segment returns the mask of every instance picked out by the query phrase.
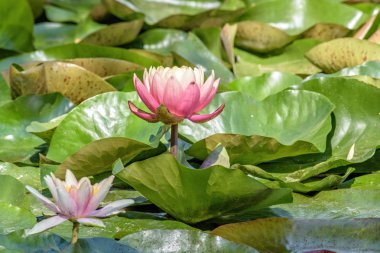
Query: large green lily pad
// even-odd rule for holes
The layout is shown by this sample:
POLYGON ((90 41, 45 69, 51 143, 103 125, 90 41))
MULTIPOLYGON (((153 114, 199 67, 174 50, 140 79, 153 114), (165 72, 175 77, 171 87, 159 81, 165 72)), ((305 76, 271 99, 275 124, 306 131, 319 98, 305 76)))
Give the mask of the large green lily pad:
MULTIPOLYGON (((312 144, 320 151, 324 151, 326 142, 326 136, 331 129, 330 116, 333 106, 329 100, 317 93, 300 93, 296 91, 283 91, 262 101, 256 101, 251 97, 238 92, 227 92, 217 95, 206 109, 206 111, 213 111, 222 103, 226 104, 224 111, 217 118, 202 124, 196 124, 186 121, 180 125, 180 133, 192 141, 198 141, 189 153, 197 157, 203 154, 202 158, 214 149, 216 144, 220 142, 225 146, 228 151, 230 147, 232 152, 237 154, 238 158, 234 157, 235 162, 239 159, 244 159, 245 154, 240 151, 245 150, 249 150, 253 145, 265 146, 269 153, 273 156, 273 150, 280 150, 280 145, 275 141, 258 137, 248 138, 232 136, 228 134, 236 134, 248 136, 258 135, 272 138, 276 140, 281 144, 289 146, 299 141, 307 142, 312 144), (223 135, 227 134, 226 142, 224 144, 223 135)), ((305 153, 312 151, 312 147, 298 143, 299 147, 303 146, 305 149, 305 153)), ((292 150, 291 146, 288 150, 292 150)))
POLYGON ((204 169, 194 170, 180 165, 174 157, 170 154, 163 154, 140 162, 136 162, 121 170, 114 170, 115 175, 126 182, 140 192, 153 203, 177 219, 182 220, 188 223, 195 223, 215 217, 232 210, 241 210, 248 207, 253 207, 260 208, 278 203, 291 201, 290 195, 291 191, 285 188, 279 189, 270 189, 239 170, 228 169, 221 166, 215 166, 204 169), (228 177, 228 181, 224 180, 228 177))
POLYGON ((161 124, 151 124, 137 117, 129 110, 128 101, 132 101, 137 107, 144 107, 136 92, 109 92, 93 97, 85 101, 72 110, 65 118, 57 128, 52 138, 47 158, 58 162, 62 162, 68 157, 79 151, 83 147, 93 141, 105 138, 114 137, 124 137, 150 145, 155 147, 155 144, 150 143, 149 139, 151 135, 157 133, 161 124))

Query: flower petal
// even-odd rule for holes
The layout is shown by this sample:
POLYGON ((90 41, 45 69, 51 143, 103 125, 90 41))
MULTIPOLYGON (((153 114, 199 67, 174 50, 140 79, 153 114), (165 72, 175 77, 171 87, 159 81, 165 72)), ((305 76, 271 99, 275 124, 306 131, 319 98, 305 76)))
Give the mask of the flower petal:
POLYGON ((58 200, 57 204, 62 214, 63 214, 68 217, 76 217, 77 215, 77 205, 75 201, 67 191, 64 186, 63 184, 59 184, 57 190, 57 196, 58 200))
POLYGON ((44 177, 44 179, 55 201, 57 202, 57 188, 55 183, 53 179, 54 175, 50 176, 48 175, 44 177))
POLYGON ((26 188, 29 192, 41 202, 48 208, 52 211, 56 213, 59 213, 60 211, 57 206, 56 204, 55 204, 47 198, 41 194, 36 190, 30 186, 27 185, 26 188))
POLYGON ((165 90, 167 83, 168 79, 164 78, 163 75, 163 74, 167 72, 166 68, 164 69, 161 68, 162 71, 166 71, 164 72, 160 72, 160 67, 157 71, 152 73, 153 77, 152 76, 151 91, 152 95, 160 105, 164 103, 164 96, 165 90))
POLYGON ((68 218, 60 215, 56 215, 58 216, 55 216, 45 219, 38 223, 31 229, 26 230, 26 234, 27 236, 41 232, 58 225, 62 223, 67 220, 68 220, 68 218))
POLYGON ((223 103, 217 110, 210 114, 202 114, 204 115, 195 114, 187 118, 193 122, 198 123, 203 123, 208 121, 218 116, 223 110, 225 106, 223 103))
POLYGON ((93 212, 89 214, 92 216, 99 217, 103 217, 108 216, 115 212, 120 210, 121 209, 134 203, 135 202, 131 199, 123 199, 125 200, 120 200, 110 203, 101 209, 93 211, 93 212))
POLYGON ((133 113, 140 118, 149 122, 155 123, 159 121, 157 118, 155 114, 148 113, 138 108, 130 101, 128 101, 128 103, 129 107, 132 112, 133 113))
POLYGON ((93 196, 89 202, 86 209, 86 213, 90 213, 94 210, 96 209, 106 196, 109 191, 113 181, 114 177, 115 176, 111 176, 107 178, 100 182, 98 187, 97 192, 93 192, 93 196))
POLYGON ((79 188, 77 192, 76 202, 78 211, 78 216, 85 216, 86 214, 85 212, 87 208, 87 206, 92 196, 92 188, 90 180, 86 177, 85 177, 81 179, 79 183, 79 188))
POLYGON ((139 96, 143 102, 148 108, 150 111, 154 113, 159 105, 159 104, 156 100, 150 93, 147 88, 140 80, 135 74, 133 78, 133 81, 137 92, 139 96))
POLYGON ((78 218, 80 219, 76 219, 76 221, 84 225, 89 226, 101 227, 105 227, 105 225, 101 220, 93 218, 78 218))
POLYGON ((179 115, 185 117, 187 117, 193 114, 199 102, 200 95, 200 91, 199 87, 196 83, 192 82, 188 86, 182 93, 180 102, 176 105, 176 109, 175 112, 179 115))
POLYGON ((66 184, 70 186, 77 186, 78 184, 78 182, 76 178, 72 172, 68 169, 66 171, 65 180, 66 184))
POLYGON ((213 82, 208 83, 211 76, 208 79, 205 84, 201 89, 201 96, 198 107, 196 109, 194 112, 198 112, 200 111, 208 105, 215 95, 217 91, 219 85, 220 79, 214 80, 213 78, 211 79, 213 82))
POLYGON ((173 77, 169 78, 169 79, 165 88, 164 99, 163 97, 164 103, 162 103, 166 106, 170 113, 172 113, 179 117, 185 116, 177 112, 177 110, 178 106, 182 99, 181 94, 182 96, 182 91, 186 89, 181 88, 182 84, 178 82, 176 78, 173 77))

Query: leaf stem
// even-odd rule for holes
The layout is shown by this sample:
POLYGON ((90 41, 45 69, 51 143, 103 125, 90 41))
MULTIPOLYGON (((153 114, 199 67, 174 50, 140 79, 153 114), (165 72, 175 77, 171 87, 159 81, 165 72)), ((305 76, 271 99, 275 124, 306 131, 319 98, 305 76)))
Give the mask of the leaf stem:
POLYGON ((74 221, 73 224, 72 235, 71 244, 75 244, 76 243, 78 239, 79 229, 79 223, 74 221))
POLYGON ((171 142, 170 151, 177 159, 178 157, 178 124, 174 124, 172 125, 171 126, 171 142))

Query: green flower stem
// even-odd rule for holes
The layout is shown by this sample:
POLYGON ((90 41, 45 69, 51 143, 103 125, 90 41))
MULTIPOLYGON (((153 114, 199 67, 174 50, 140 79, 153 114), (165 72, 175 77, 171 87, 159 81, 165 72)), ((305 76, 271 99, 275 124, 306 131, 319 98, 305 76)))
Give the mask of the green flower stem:
POLYGON ((174 124, 172 125, 171 126, 171 142, 170 151, 177 159, 178 157, 178 124, 174 124))
POLYGON ((73 222, 72 236, 71 243, 71 244, 75 244, 76 243, 78 239, 79 229, 79 223, 77 222, 73 222))

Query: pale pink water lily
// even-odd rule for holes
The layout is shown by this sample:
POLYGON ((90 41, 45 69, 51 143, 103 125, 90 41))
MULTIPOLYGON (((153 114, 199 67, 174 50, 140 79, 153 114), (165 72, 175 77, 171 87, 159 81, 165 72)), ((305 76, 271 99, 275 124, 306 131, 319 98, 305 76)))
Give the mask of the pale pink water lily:
POLYGON ((143 119, 150 122, 156 122, 160 121, 169 125, 177 124, 185 119, 198 123, 202 123, 211 120, 220 114, 224 108, 224 103, 213 113, 201 115, 197 113, 207 106, 216 94, 220 79, 216 79, 213 71, 206 81, 204 79, 204 72, 202 68, 178 67, 169 68, 159 67, 157 68, 151 67, 148 72, 146 69, 143 76, 143 82, 134 74, 134 84, 139 96, 151 113, 146 112, 136 107, 133 103, 129 101, 129 107, 134 114, 143 119))
POLYGON ((101 209, 97 209, 99 205, 104 199, 109 191, 113 181, 114 176, 109 177, 97 184, 91 185, 89 178, 85 177, 81 178, 79 183, 71 171, 67 169, 66 174, 65 181, 61 181, 52 174, 44 177, 44 179, 52 195, 54 202, 45 197, 32 187, 26 186, 28 191, 48 208, 58 215, 43 220, 35 225, 32 229, 25 231, 27 235, 38 233, 58 225, 69 219, 71 222, 92 226, 97 226, 104 227, 104 223, 99 219, 93 217, 103 217, 108 216, 116 212, 129 205, 134 203, 134 201, 129 199, 115 201, 107 205, 101 209))

